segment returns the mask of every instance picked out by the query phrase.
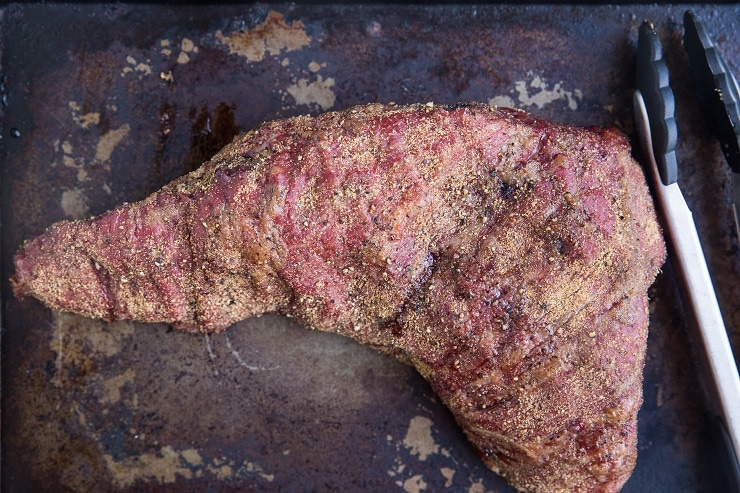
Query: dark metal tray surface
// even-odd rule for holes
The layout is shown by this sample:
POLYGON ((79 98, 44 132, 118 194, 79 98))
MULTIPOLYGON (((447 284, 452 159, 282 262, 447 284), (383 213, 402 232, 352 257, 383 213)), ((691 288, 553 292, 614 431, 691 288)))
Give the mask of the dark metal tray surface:
MULTIPOLYGON (((631 106, 637 29, 644 18, 652 19, 663 43, 678 103, 680 179, 697 222, 735 352, 740 349, 740 247, 732 231, 729 172, 696 104, 681 41, 683 6, 449 5, 358 4, 352 5, 253 4, 225 6, 93 4, 10 4, 1 9, 2 91, 2 487, 3 491, 425 491, 514 491, 480 462, 447 411, 416 371, 342 337, 307 330, 282 317, 267 316, 238 323, 227 332, 209 337, 179 333, 164 325, 105 323, 45 309, 35 300, 18 301, 11 293, 12 256, 23 240, 38 234, 55 221, 98 214, 124 202, 138 200, 205 161, 237 133, 270 119, 343 108, 367 102, 454 102, 470 100, 517 106, 549 119, 583 125, 615 125, 634 136, 631 106)), ((716 491, 719 487, 700 385, 669 262, 650 291, 650 326, 637 468, 623 491, 716 491)), ((740 73, 740 6, 692 6, 704 20, 732 70, 740 73)))

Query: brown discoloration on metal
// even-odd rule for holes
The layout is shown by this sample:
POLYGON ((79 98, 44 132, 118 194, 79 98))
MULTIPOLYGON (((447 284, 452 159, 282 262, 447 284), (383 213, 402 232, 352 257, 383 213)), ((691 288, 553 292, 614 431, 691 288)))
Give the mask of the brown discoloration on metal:
MULTIPOLYGON (((643 17, 654 21, 663 42, 678 102, 680 177, 697 222, 734 348, 740 350, 740 243, 732 234, 729 175, 716 142, 709 136, 695 102, 681 44, 681 8, 533 6, 285 6, 212 7, 15 5, 4 8, 2 49, 8 107, 3 107, 2 252, 3 325, 2 384, 2 485, 9 491, 45 490, 78 491, 159 491, 164 485, 184 491, 305 490, 510 490, 503 481, 484 467, 424 381, 409 368, 335 335, 307 331, 285 318, 267 317, 246 321, 210 339, 176 332, 162 325, 107 324, 45 310, 33 300, 17 301, 10 293, 11 258, 20 243, 64 217, 103 212, 125 201, 136 201, 204 161, 235 134, 269 119, 375 101, 452 103, 460 100, 507 101, 550 119, 581 124, 616 124, 630 133, 634 43, 643 17), (259 60, 232 53, 224 38, 234 35, 264 49, 259 60), (291 43, 266 39, 282 32, 293 36, 291 43)), ((712 489, 713 480, 698 383, 669 264, 651 291, 651 324, 637 469, 624 491, 660 491, 712 489)), ((740 72, 739 6, 697 8, 733 69, 740 72)))

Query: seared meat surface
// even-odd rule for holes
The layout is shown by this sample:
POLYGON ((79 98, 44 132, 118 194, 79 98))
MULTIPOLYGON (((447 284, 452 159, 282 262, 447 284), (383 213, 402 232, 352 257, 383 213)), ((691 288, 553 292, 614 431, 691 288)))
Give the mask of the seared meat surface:
POLYGON ((616 491, 627 481, 636 461, 637 413, 642 401, 642 376, 648 324, 647 291, 665 257, 664 246, 641 170, 631 157, 627 138, 615 129, 573 127, 551 123, 519 111, 471 104, 452 106, 414 105, 369 105, 323 115, 274 121, 240 136, 199 169, 172 182, 148 198, 88 220, 56 223, 38 238, 26 242, 16 257, 13 284, 17 296, 33 295, 50 307, 108 320, 127 319, 168 323, 187 331, 218 331, 248 317, 274 311, 295 317, 310 328, 341 333, 415 365, 449 407, 486 464, 526 491, 616 491))

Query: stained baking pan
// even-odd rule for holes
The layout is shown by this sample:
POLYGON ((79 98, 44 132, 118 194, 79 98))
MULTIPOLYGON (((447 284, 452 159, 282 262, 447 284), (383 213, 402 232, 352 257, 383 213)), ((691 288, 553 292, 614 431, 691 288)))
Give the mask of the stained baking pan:
MULTIPOLYGON (((58 220, 99 214, 125 201, 136 201, 206 160, 237 133, 274 118, 346 108, 359 103, 475 100, 519 107, 552 120, 585 125, 616 125, 632 136, 631 100, 637 30, 644 17, 652 19, 662 40, 678 103, 680 179, 693 209, 735 352, 740 349, 740 246, 733 232, 729 172, 696 104, 681 41, 683 6, 538 5, 260 4, 214 6, 98 4, 23 4, 4 5, 0 19, 2 123, 2 490, 12 492, 37 491, 513 491, 506 483, 483 466, 446 410, 416 371, 339 336, 309 331, 282 317, 268 316, 239 323, 226 332, 208 337, 179 333, 164 325, 105 323, 47 310, 33 300, 18 301, 11 293, 12 256, 21 242, 58 220)), ((686 326, 669 262, 650 291, 650 326, 636 470, 623 491, 716 491, 721 488, 686 326)), ((737 5, 691 6, 703 18, 731 68, 740 73, 740 9, 737 5)))

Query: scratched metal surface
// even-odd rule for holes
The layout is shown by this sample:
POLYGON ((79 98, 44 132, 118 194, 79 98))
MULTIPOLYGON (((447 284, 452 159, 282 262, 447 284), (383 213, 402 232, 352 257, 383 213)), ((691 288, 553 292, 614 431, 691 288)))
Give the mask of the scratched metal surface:
MULTIPOLYGON (((101 213, 125 201, 138 200, 205 160, 238 133, 266 120, 378 101, 398 102, 479 100, 514 105, 551 119, 579 124, 615 124, 632 134, 631 98, 634 52, 639 23, 645 16, 657 23, 678 99, 680 177, 696 217, 735 350, 740 350, 740 247, 731 232, 729 177, 716 142, 709 137, 692 96, 681 40, 683 7, 597 6, 405 6, 396 4, 343 6, 259 5, 214 7, 139 5, 7 5, 2 12, 2 286, 2 487, 4 491, 441 491, 513 491, 502 480, 482 466, 454 422, 420 376, 407 367, 336 335, 308 331, 285 319, 271 316, 245 321, 210 339, 175 332, 165 325, 108 324, 46 310, 33 300, 17 301, 9 290, 13 254, 20 243, 58 220, 101 213)), ((701 394, 669 263, 651 290, 651 321, 637 467, 624 491, 718 491, 701 394)), ((736 74, 740 63, 740 6, 696 7, 736 74)))

